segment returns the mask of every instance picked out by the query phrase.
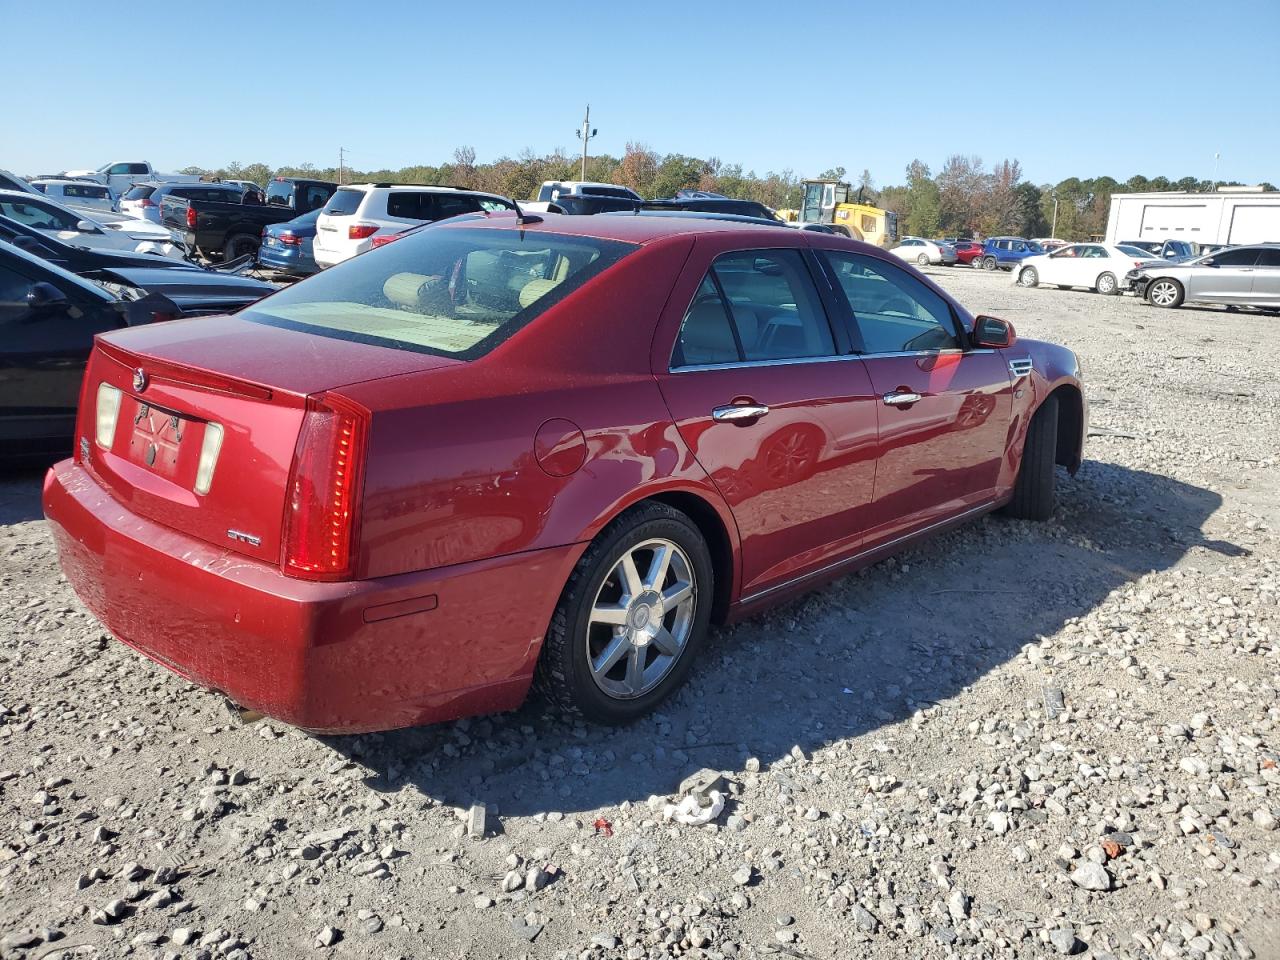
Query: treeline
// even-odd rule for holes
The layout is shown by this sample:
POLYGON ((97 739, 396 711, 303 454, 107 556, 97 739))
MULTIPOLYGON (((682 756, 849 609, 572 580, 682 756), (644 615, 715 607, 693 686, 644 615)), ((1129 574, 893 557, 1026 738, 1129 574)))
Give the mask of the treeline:
MULTIPOLYGON (((1054 227, 1056 198, 1056 236, 1073 241, 1104 234, 1111 193, 1171 190, 1211 190, 1215 184, 1187 176, 1179 180, 1134 176, 1122 182, 1106 176, 1089 179, 1069 178, 1058 183, 1037 185, 1025 179, 1018 160, 1003 160, 988 169, 979 157, 955 155, 948 158, 936 174, 922 160, 914 160, 906 167, 904 183, 877 188, 868 170, 853 180, 867 201, 897 212, 902 219, 901 232, 928 237, 947 235, 989 236, 996 235, 1048 236, 1054 227)), ((233 164, 214 170, 191 166, 180 172, 265 183, 274 176, 312 177, 349 183, 386 182, 461 186, 521 199, 533 199, 542 181, 580 179, 580 159, 558 151, 540 157, 527 150, 516 158, 504 157, 489 163, 478 163, 472 147, 455 149, 451 162, 397 169, 360 170, 304 164, 273 169, 263 163, 233 164)), ((761 174, 716 158, 702 159, 675 153, 662 155, 642 144, 629 142, 622 158, 602 155, 587 158, 586 180, 626 185, 644 197, 667 197, 684 188, 708 190, 736 198, 756 200, 775 209, 798 209, 803 201, 803 177, 791 170, 761 174)), ((836 167, 816 174, 815 179, 847 179, 845 167, 836 167)))

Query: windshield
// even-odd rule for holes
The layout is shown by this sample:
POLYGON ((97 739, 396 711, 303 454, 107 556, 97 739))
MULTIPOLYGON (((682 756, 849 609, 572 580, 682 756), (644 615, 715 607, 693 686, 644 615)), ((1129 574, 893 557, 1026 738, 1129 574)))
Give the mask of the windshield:
POLYGON ((1117 249, 1128 256, 1136 257, 1144 259, 1151 259, 1151 252, 1145 249, 1131 245, 1123 244, 1117 246, 1117 249))
POLYGON ((618 262, 636 247, 621 242, 520 230, 430 228, 350 260, 272 296, 239 314, 244 319, 322 336, 465 359, 482 356, 579 286, 618 262))

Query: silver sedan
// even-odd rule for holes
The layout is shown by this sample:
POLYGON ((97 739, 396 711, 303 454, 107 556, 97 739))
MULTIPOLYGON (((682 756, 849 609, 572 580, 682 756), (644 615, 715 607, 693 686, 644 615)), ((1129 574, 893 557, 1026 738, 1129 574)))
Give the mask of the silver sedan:
POLYGON ((1158 307, 1175 308, 1186 302, 1197 302, 1256 307, 1280 310, 1280 242, 1227 248, 1189 261, 1161 263, 1140 267, 1130 272, 1127 278, 1136 293, 1158 307))

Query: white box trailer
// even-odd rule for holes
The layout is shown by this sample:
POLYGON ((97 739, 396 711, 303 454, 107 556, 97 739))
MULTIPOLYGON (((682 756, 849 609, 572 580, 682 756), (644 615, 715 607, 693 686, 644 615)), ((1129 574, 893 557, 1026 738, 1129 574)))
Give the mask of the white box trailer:
POLYGON ((1264 242, 1280 242, 1280 192, 1239 192, 1223 190, 1211 193, 1165 192, 1121 194, 1112 194, 1105 241, 1111 243, 1133 240, 1154 241, 1179 240, 1200 244, 1240 244, 1264 242))

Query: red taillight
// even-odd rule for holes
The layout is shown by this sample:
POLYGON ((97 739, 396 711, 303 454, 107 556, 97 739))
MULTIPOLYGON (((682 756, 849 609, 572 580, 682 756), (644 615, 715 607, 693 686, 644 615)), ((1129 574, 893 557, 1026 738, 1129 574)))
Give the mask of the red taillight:
POLYGON ((153 207, 157 206, 155 202, 148 198, 142 198, 140 201, 140 206, 144 208, 149 207, 153 207))
POLYGON ((348 231, 348 238, 354 240, 360 240, 365 239, 371 236, 377 231, 378 227, 372 224, 350 225, 348 231))
POLYGON ((195 231, 197 223, 197 213, 195 209, 189 206, 188 206, 185 217, 187 228, 195 231))
POLYGON ((279 240, 284 245, 302 245, 302 238, 287 232, 280 234, 279 240))
POLYGON ((309 579, 337 580, 352 574, 352 546, 355 539, 356 511, 364 464, 368 412, 336 397, 323 396, 310 399, 296 446, 289 490, 290 494, 284 528, 282 566, 286 574, 309 579))
POLYGON ((381 235, 373 238, 371 245, 374 249, 390 243, 400 238, 401 234, 393 234, 391 235, 381 235))

